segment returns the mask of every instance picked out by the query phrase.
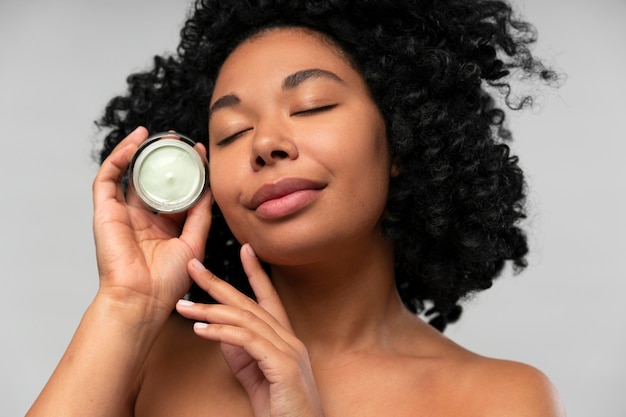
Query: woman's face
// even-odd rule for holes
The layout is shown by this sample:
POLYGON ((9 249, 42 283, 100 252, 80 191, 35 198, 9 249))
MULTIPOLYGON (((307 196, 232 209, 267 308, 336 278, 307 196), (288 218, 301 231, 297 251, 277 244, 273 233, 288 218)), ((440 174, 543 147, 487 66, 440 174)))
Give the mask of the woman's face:
POLYGON ((263 260, 275 264, 294 264, 320 261, 326 256, 339 256, 341 251, 380 240, 379 222, 385 207, 391 169, 382 116, 372 100, 362 78, 336 48, 316 34, 300 29, 274 29, 251 38, 236 48, 224 63, 217 78, 210 109, 209 126, 210 175, 212 192, 231 229, 240 242, 249 242, 263 260))

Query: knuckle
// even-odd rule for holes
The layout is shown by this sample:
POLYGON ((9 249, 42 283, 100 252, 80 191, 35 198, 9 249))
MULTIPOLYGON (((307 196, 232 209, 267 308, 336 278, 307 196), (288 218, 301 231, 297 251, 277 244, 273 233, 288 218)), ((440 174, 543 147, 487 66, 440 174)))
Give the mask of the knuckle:
POLYGON ((244 344, 251 344, 256 342, 260 340, 260 336, 256 333, 248 329, 242 329, 242 337, 244 344))
POLYGON ((257 317, 251 310, 245 309, 241 311, 241 315, 244 322, 249 322, 255 320, 257 317))
POLYGON ((225 328, 225 326, 221 324, 217 323, 210 323, 210 325, 209 326, 204 328, 205 332, 209 330, 214 333, 221 333, 225 328))
POLYGON ((292 343, 292 347, 296 355, 301 358, 304 357, 308 357, 308 351, 304 343, 299 340, 296 340, 296 341, 292 343))
POLYGON ((251 298, 246 296, 243 301, 244 303, 244 308, 248 309, 252 309, 256 307, 258 305, 256 301, 255 300, 251 298))

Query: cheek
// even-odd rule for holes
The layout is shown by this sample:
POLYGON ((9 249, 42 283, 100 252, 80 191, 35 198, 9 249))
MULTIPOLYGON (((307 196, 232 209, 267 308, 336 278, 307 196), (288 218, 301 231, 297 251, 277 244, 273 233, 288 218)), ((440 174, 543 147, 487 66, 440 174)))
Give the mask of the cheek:
MULTIPOLYGON (((391 171, 391 166, 387 144, 384 133, 380 132, 379 134, 370 136, 361 142, 359 147, 351 151, 352 155, 349 159, 349 169, 351 172, 350 177, 353 183, 351 185, 356 192, 358 189, 358 198, 355 194, 355 202, 363 206, 370 206, 374 211, 383 210, 387 200, 388 194, 388 188, 391 171)), ((348 155, 349 150, 343 155, 348 155)))
POLYGON ((241 189, 237 185, 242 184, 241 173, 241 169, 237 169, 237 165, 234 161, 215 158, 210 164, 211 191, 216 204, 220 209, 230 229, 239 242, 247 241, 244 231, 247 229, 245 215, 239 201, 241 189))
POLYGON ((211 160, 209 167, 210 167, 210 183, 211 191, 216 202, 222 211, 228 210, 228 207, 233 204, 233 199, 236 198, 236 189, 232 186, 238 182, 235 176, 237 173, 229 164, 225 164, 218 160, 211 160))
POLYGON ((210 161, 209 170, 210 186, 213 197, 215 201, 219 204, 222 200, 222 194, 223 196, 225 182, 223 178, 222 172, 219 168, 219 165, 212 161, 210 161))

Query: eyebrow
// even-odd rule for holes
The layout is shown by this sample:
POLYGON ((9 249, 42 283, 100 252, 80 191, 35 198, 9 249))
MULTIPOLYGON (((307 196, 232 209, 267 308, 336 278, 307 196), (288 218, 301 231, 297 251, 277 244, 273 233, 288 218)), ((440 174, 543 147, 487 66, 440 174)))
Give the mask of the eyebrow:
POLYGON ((344 82, 339 76, 334 73, 330 71, 317 68, 313 68, 311 69, 301 70, 289 75, 283 80, 282 87, 283 90, 287 90, 294 89, 303 82, 310 79, 319 78, 324 78, 339 82, 343 84, 344 82))
POLYGON ((236 95, 232 94, 227 95, 223 96, 216 100, 213 105, 210 106, 208 114, 210 120, 211 115, 217 110, 224 108, 237 106, 241 101, 236 95))
MULTIPOLYGON (((284 90, 292 90, 304 82, 310 79, 323 78, 335 81, 342 84, 345 82, 338 75, 330 71, 318 68, 312 68, 310 69, 300 70, 284 78, 281 88, 284 90)), ((209 114, 209 119, 214 112, 220 109, 238 106, 241 102, 240 98, 233 94, 228 94, 221 97, 210 106, 208 114, 209 114)))

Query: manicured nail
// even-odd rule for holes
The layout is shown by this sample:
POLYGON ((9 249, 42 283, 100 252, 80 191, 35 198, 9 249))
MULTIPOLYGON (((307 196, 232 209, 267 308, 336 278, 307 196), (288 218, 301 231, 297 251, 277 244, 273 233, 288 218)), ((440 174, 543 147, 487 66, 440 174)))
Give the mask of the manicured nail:
POLYGON ((247 251, 250 256, 255 257, 256 257, 256 255, 254 251, 249 243, 247 243, 246 245, 245 243, 246 249, 247 251))
POLYGON ((187 300, 183 299, 179 299, 181 300, 178 300, 177 304, 181 306, 191 306, 195 304, 194 302, 187 300))
POLYGON ((197 322, 193 324, 194 330, 200 330, 204 329, 208 327, 208 324, 206 323, 201 322, 197 322))
POLYGON ((206 269, 202 262, 201 262, 197 259, 193 259, 192 263, 195 269, 200 270, 206 270, 206 269))

